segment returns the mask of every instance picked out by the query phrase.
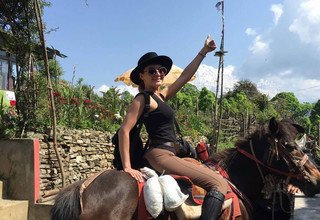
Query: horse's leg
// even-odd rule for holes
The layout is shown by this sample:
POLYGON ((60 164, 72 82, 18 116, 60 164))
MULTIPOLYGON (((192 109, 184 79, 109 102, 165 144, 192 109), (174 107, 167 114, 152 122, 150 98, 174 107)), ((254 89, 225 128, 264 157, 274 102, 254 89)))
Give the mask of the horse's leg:
POLYGON ((136 180, 134 179, 128 174, 122 171, 111 170, 102 174, 90 184, 83 194, 83 211, 80 217, 81 220, 128 220, 132 219, 134 214, 137 207, 138 199, 138 188, 136 180))

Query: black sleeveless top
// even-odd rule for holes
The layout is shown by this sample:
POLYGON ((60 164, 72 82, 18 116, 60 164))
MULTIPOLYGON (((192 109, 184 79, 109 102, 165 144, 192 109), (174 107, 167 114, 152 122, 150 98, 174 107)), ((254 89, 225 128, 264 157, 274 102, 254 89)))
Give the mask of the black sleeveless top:
POLYGON ((157 102, 158 106, 156 109, 150 112, 149 113, 148 117, 144 118, 144 124, 148 133, 149 137, 149 139, 158 141, 169 142, 176 142, 176 138, 174 126, 174 117, 175 117, 173 109, 167 104, 160 99, 157 95, 153 93, 149 93, 152 98, 157 102))

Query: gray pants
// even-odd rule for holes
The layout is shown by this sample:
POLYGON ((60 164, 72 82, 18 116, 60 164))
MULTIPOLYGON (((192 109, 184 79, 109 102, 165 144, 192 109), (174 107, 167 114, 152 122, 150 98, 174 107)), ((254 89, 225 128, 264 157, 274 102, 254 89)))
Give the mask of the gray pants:
POLYGON ((199 165, 194 164, 181 158, 175 156, 174 153, 168 150, 157 148, 151 148, 146 152, 144 157, 147 159, 150 164, 157 172, 162 173, 165 171, 165 174, 172 174, 189 177, 194 184, 201 187, 207 191, 216 190, 220 192, 225 195, 228 190, 228 184, 226 180, 222 176, 216 172, 206 167, 199 165))

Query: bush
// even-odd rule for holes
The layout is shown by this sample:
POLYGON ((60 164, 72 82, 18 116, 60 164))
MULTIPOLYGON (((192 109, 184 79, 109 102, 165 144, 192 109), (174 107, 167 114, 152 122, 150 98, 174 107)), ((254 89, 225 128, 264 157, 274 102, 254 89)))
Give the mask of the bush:
POLYGON ((0 107, 0 138, 10 138, 15 137, 17 132, 19 131, 19 127, 18 124, 20 120, 15 108, 16 107, 3 107, 1 104, 0 107))

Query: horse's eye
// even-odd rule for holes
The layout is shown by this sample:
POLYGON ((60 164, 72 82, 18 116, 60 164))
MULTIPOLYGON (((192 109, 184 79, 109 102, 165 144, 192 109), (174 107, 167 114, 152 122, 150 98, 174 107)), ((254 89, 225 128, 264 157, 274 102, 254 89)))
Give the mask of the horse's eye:
POLYGON ((285 142, 284 145, 287 150, 292 151, 297 149, 297 146, 293 143, 289 142, 285 142))

